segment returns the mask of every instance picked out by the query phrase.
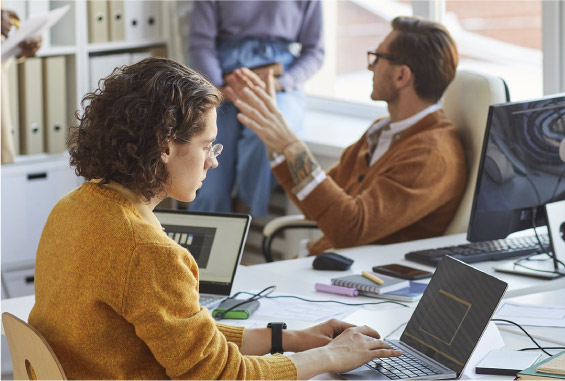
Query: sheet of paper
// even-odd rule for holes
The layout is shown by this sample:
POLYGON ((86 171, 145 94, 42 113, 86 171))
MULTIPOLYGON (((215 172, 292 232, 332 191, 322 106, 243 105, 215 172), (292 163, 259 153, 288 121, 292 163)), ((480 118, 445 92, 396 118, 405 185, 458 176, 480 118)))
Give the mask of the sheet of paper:
MULTIPOLYGON (((565 306, 534 305, 503 301, 495 314, 494 318, 510 320, 522 325, 549 327, 565 327, 565 306)), ((497 324, 505 324, 500 322, 497 324)))
MULTIPOLYGON (((337 303, 316 303, 303 301, 295 298, 279 298, 271 299, 263 298, 259 300, 260 306, 257 311, 253 314, 252 318, 263 316, 272 317, 276 317, 282 320, 289 319, 307 322, 322 322, 332 318, 341 319, 355 311, 360 307, 342 305, 337 303)), ((274 292, 269 296, 296 296, 291 294, 274 292)), ((355 298, 351 298, 351 303, 362 302, 355 299, 355 298)))
POLYGON ((71 6, 67 5, 47 12, 33 15, 22 22, 21 27, 10 34, 2 43, 1 51, 2 61, 4 61, 17 54, 20 49, 18 46, 21 42, 27 39, 40 36, 44 31, 48 29, 60 20, 65 14, 71 6))

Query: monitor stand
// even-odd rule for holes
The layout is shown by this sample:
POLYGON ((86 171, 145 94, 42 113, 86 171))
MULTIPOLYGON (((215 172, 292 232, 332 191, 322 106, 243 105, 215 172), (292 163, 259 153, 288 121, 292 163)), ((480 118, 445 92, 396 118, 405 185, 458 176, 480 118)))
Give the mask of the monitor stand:
POLYGON ((548 233, 553 254, 550 259, 544 254, 532 257, 528 260, 520 260, 508 262, 494 268, 495 271, 515 274, 547 279, 554 279, 565 275, 565 267, 556 260, 559 258, 565 260, 565 201, 559 201, 545 205, 546 210, 548 233))
MULTIPOLYGON (((544 254, 541 254, 530 258, 530 260, 515 260, 504 263, 498 266, 494 267, 494 271, 539 278, 544 279, 555 279, 563 276, 556 272, 555 271, 553 260, 544 254)), ((565 273, 565 268, 561 265, 558 270, 561 273, 565 273)))

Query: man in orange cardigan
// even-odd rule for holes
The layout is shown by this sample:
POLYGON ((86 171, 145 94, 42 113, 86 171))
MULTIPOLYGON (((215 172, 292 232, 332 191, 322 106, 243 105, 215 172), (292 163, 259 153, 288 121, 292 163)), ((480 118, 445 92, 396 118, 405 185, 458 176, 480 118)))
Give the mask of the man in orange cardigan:
POLYGON ((368 51, 368 69, 373 72, 373 84, 372 99, 387 101, 389 116, 374 122, 360 140, 346 149, 337 163, 327 173, 321 169, 303 141, 298 138, 287 125, 269 94, 271 79, 266 77, 267 87, 256 75, 245 69, 236 72, 228 80, 230 87, 227 92, 241 112, 237 117, 261 138, 271 154, 273 170, 286 192, 308 219, 315 221, 323 233, 323 237, 308 244, 309 254, 314 255, 329 249, 369 244, 384 244, 437 236, 443 233, 453 216, 462 196, 466 183, 467 172, 463 150, 456 126, 447 120, 439 102, 443 93, 455 75, 458 59, 456 44, 446 29, 440 24, 411 17, 397 17, 391 22, 393 30, 374 51, 368 51))

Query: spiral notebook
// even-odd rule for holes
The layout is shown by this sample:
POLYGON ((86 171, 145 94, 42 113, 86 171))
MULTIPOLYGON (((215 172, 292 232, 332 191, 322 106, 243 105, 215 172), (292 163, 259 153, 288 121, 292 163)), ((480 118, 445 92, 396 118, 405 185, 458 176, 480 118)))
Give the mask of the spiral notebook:
POLYGON ((370 272, 372 274, 383 280, 384 284, 380 285, 370 280, 359 274, 357 275, 352 275, 331 279, 333 285, 358 289, 361 292, 368 292, 376 294, 382 294, 387 293, 408 287, 410 286, 410 281, 396 278, 370 272))

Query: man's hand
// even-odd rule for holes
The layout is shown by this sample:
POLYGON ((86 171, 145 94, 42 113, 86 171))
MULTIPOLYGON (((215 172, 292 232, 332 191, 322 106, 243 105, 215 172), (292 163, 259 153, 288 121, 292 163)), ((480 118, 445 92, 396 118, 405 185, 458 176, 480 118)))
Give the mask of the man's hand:
POLYGON ((236 70, 230 75, 226 79, 229 86, 225 90, 226 93, 240 111, 237 116, 239 121, 254 131, 267 147, 269 151, 274 152, 282 153, 283 149, 293 143, 300 141, 287 124, 283 116, 276 107, 276 102, 274 84, 272 73, 267 76, 265 81, 261 80, 256 74, 245 68, 236 70))

